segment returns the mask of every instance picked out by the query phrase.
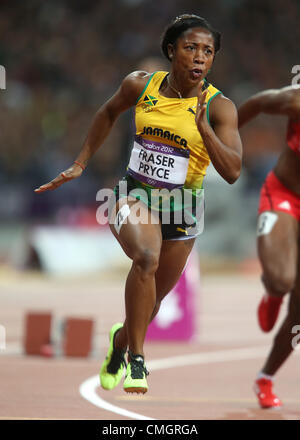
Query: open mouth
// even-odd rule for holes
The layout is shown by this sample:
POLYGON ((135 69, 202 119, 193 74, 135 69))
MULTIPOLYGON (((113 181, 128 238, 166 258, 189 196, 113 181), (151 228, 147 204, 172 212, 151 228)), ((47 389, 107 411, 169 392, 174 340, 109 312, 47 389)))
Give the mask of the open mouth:
POLYGON ((189 72, 191 72, 191 75, 193 79, 197 79, 200 78, 203 72, 201 69, 193 69, 189 72))

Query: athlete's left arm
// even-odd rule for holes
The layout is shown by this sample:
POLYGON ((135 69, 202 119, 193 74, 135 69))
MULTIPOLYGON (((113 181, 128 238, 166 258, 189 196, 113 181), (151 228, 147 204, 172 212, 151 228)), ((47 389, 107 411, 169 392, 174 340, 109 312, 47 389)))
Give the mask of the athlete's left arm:
POLYGON ((238 178, 240 174, 242 162, 242 144, 238 129, 238 123, 237 110, 232 101, 220 94, 212 100, 209 109, 209 118, 212 125, 208 122, 206 114, 206 105, 203 96, 199 94, 198 99, 198 111, 196 117, 197 125, 210 158, 217 172, 230 184, 234 183, 238 178))

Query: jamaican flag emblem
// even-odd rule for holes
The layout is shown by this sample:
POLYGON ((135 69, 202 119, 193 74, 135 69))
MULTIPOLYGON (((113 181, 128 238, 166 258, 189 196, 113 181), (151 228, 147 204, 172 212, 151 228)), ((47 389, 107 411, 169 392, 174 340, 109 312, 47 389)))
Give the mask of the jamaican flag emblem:
POLYGON ((150 95, 146 95, 144 98, 143 103, 143 108, 145 112, 147 112, 152 111, 154 106, 155 106, 158 101, 159 100, 155 97, 150 95))

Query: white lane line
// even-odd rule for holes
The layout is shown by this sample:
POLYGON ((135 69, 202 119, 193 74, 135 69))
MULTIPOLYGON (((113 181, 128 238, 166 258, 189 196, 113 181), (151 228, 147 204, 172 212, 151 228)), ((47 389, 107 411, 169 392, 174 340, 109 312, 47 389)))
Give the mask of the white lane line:
POLYGON ((108 411, 116 413, 123 416, 137 420, 155 420, 155 419, 138 414, 124 409, 111 404, 102 399, 96 392, 96 390, 99 386, 99 376, 97 375, 92 377, 91 377, 85 381, 80 385, 79 391, 81 396, 96 406, 108 411))
MULTIPOLYGON (((252 359, 265 356, 270 348, 269 346, 265 347, 260 346, 258 347, 242 348, 227 350, 222 350, 203 353, 197 353, 154 360, 147 362, 147 366, 150 371, 172 368, 177 368, 183 366, 221 362, 252 359)), ((126 417, 132 418, 136 420, 155 420, 155 419, 132 412, 111 404, 107 402, 96 393, 96 389, 99 385, 99 376, 97 375, 89 378, 80 385, 79 391, 81 396, 96 406, 108 411, 110 411, 126 417)))
POLYGON ((221 362, 241 360, 255 358, 268 354, 266 350, 269 350, 269 347, 263 347, 258 347, 242 348, 227 350, 222 350, 203 353, 198 353, 159 359, 147 362, 148 368, 152 370, 158 370, 172 368, 177 368, 182 366, 186 366, 199 364, 216 363, 221 362))

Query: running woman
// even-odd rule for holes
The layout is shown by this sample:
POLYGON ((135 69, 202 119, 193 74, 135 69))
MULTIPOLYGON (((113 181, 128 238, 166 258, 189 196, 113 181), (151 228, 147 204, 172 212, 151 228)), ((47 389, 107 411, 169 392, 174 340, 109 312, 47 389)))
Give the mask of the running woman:
POLYGON ((268 175, 261 190, 261 195, 258 212, 257 242, 258 254, 262 268, 262 281, 265 288, 265 293, 258 307, 258 321, 261 329, 265 332, 269 332, 275 325, 284 296, 289 293, 289 302, 287 315, 274 339, 273 346, 264 365, 258 375, 255 385, 255 390, 260 406, 264 408, 280 407, 282 403, 272 390, 274 376, 296 346, 295 326, 300 324, 300 298, 299 233, 300 209, 300 85, 295 85, 276 90, 267 90, 253 96, 240 106, 238 111, 240 127, 261 113, 284 115, 288 116, 287 134, 286 138, 287 146, 281 153, 274 168, 268 175))
POLYGON ((231 184, 239 177, 241 168, 242 147, 238 129, 237 111, 234 104, 205 79, 213 64, 214 58, 220 47, 220 34, 204 19, 198 16, 186 14, 175 18, 166 29, 162 37, 162 52, 170 63, 170 71, 158 71, 151 74, 143 71, 135 71, 126 77, 117 91, 97 112, 82 149, 72 166, 48 183, 38 188, 36 193, 54 189, 64 183, 81 175, 89 160, 106 138, 119 114, 131 107, 135 107, 133 146, 126 175, 115 189, 115 200, 109 223, 113 234, 132 263, 125 285, 125 303, 126 317, 124 323, 117 323, 111 328, 109 336, 110 343, 107 355, 100 369, 100 381, 103 389, 112 389, 118 385, 126 369, 126 375, 123 387, 126 392, 145 393, 148 389, 144 350, 144 342, 148 326, 158 311, 162 300, 171 290, 179 279, 195 241, 196 236, 201 232, 201 216, 197 208, 203 202, 202 182, 210 161, 225 181, 231 184), (169 205, 170 222, 163 222, 164 209, 154 196, 156 189, 163 189, 169 205), (186 210, 178 200, 174 202, 167 190, 175 190, 184 195, 189 190, 192 200, 186 210), (174 216, 181 211, 189 212, 179 224, 174 216), (128 349, 127 366, 125 356, 128 349), (137 220, 137 211, 141 220, 137 220))

